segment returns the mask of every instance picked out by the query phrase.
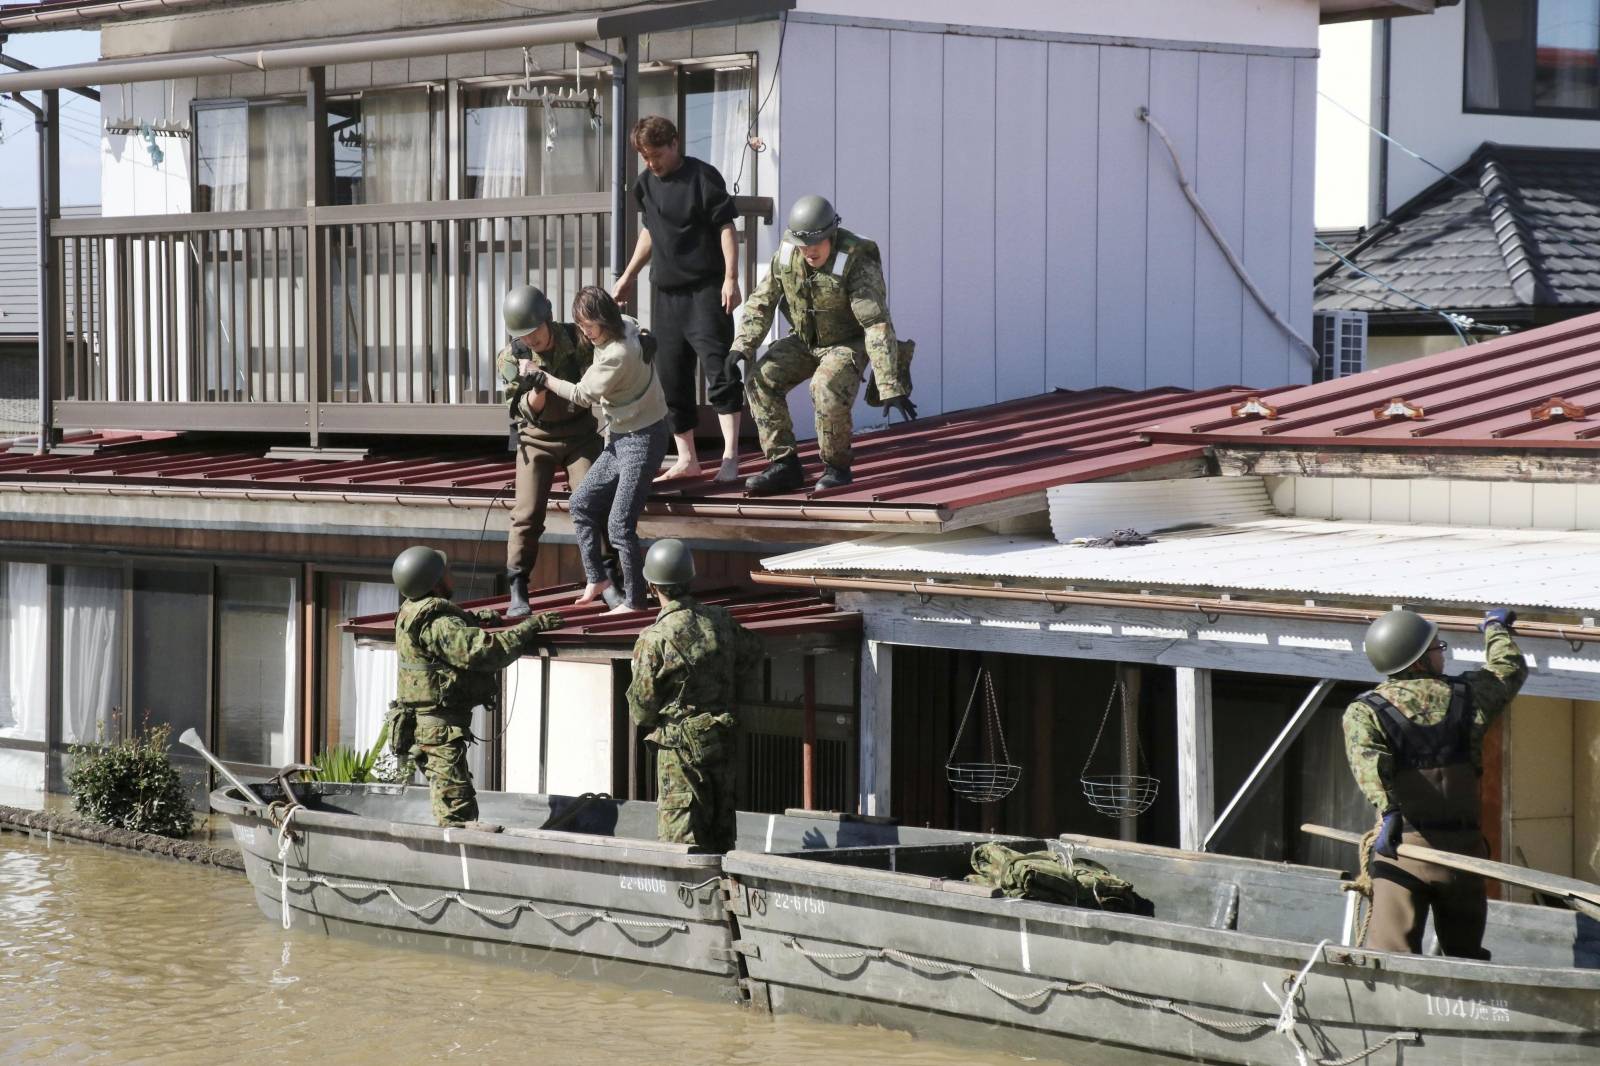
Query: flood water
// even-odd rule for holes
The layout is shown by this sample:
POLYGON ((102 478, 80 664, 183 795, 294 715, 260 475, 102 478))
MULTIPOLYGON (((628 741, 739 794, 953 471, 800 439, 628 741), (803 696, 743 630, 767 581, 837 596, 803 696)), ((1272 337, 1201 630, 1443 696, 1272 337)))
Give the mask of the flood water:
POLYGON ((498 964, 281 929, 258 910, 243 875, 75 843, 56 843, 0 832, 0 1063, 145 1063, 175 1066, 226 1063, 398 1064, 433 1061, 574 1064, 751 1064, 793 1066, 845 1063, 977 1066, 1020 1063, 1022 1058, 957 1048, 874 1028, 837 1026, 791 1017, 775 1017, 650 990, 551 976, 498 964))

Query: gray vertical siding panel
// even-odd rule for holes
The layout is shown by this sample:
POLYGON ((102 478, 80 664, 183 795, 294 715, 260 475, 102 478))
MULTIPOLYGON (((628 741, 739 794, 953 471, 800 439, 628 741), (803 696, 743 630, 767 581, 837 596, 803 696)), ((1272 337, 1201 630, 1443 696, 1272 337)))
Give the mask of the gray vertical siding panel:
POLYGON ((944 336, 945 358, 942 409, 949 410, 991 403, 996 399, 994 314, 996 287, 994 250, 996 47, 994 38, 950 36, 944 38, 943 123, 944 188, 942 205, 944 336))
MULTIPOLYGON (((1245 189, 1246 214, 1242 258, 1248 272, 1269 303, 1281 316, 1290 314, 1290 252, 1293 201, 1291 193, 1295 74, 1293 59, 1261 56, 1248 57, 1248 91, 1246 104, 1245 189)), ((1287 379, 1288 338, 1247 293, 1243 295, 1244 384, 1263 386, 1283 384, 1287 379)))
MULTIPOLYGON (((1182 190, 1169 154, 1154 133, 1147 131, 1150 154, 1148 193, 1146 340, 1146 386, 1192 386, 1194 382, 1195 241, 1198 222, 1182 190)), ((1172 139, 1185 168, 1193 168, 1197 144, 1199 53, 1159 50, 1151 54, 1150 111, 1172 139)))
MULTIPOLYGON (((1238 251, 1243 245, 1245 204, 1244 198, 1246 59, 1244 55, 1204 54, 1200 56, 1198 141, 1192 177, 1196 192, 1231 247, 1238 251)), ((1194 385, 1201 388, 1241 382, 1243 376, 1242 347, 1242 301, 1249 298, 1209 234, 1201 233, 1197 241, 1194 259, 1196 280, 1194 385)))
MULTIPOLYGON (((889 273, 886 251, 892 244, 890 224, 890 31, 877 29, 842 27, 837 29, 835 124, 837 208, 849 230, 874 240, 886 257, 885 270, 889 273)), ((857 427, 877 423, 883 418, 877 409, 866 406, 862 389, 854 413, 857 427)), ((891 314, 896 313, 892 275, 890 276, 891 314)))
POLYGON ((1138 389, 1145 386, 1145 335, 1148 138, 1145 125, 1137 119, 1136 110, 1148 102, 1150 53, 1140 49, 1116 47, 1102 49, 1100 60, 1097 277, 1096 384, 1138 389))
POLYGON ((1045 390, 1045 308, 1047 303, 1045 248, 1041 226, 1046 210, 1046 141, 1044 137, 1048 83, 1048 45, 1041 42, 1000 40, 996 53, 997 95, 995 114, 997 191, 993 240, 996 270, 995 344, 997 400, 1035 395, 1045 390))
POLYGON ((917 340, 917 354, 913 366, 914 396, 922 411, 939 412, 944 382, 942 359, 945 306, 942 298, 943 248, 940 231, 944 177, 939 161, 943 158, 944 130, 935 102, 942 98, 944 60, 942 37, 928 33, 894 32, 890 44, 889 87, 891 172, 889 243, 885 249, 892 294, 891 310, 898 334, 917 340))
MULTIPOLYGON (((1308 340, 1312 339, 1314 256, 1315 138, 1317 72, 1316 59, 1296 59, 1293 122, 1293 174, 1291 186, 1293 200, 1289 274, 1292 296, 1288 322, 1308 340)), ((1294 382, 1310 382, 1311 366, 1299 345, 1289 342, 1287 380, 1294 382)))
POLYGON ((1044 229, 1048 299, 1046 309, 1046 387, 1085 388, 1095 384, 1096 311, 1098 298, 1097 258, 1099 69, 1101 49, 1090 45, 1054 43, 1049 46, 1046 124, 1048 185, 1044 229))
MULTIPOLYGON (((779 151, 779 186, 775 220, 780 226, 792 201, 812 192, 837 200, 834 183, 836 134, 834 118, 836 94, 835 27, 795 22, 786 30, 785 59, 779 70, 782 113, 782 141, 779 151), (794 57, 805 57, 803 62, 793 62, 794 57)), ((815 436, 814 411, 808 386, 803 384, 789 393, 789 404, 797 436, 805 440, 815 436)))

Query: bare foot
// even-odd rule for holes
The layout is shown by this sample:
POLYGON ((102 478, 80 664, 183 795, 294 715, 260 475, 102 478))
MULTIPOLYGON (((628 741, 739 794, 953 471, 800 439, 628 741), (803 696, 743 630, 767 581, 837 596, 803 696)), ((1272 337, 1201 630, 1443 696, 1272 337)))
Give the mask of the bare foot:
POLYGON ((611 588, 611 583, 608 579, 595 583, 589 583, 574 603, 580 605, 591 603, 601 598, 606 589, 611 588))
POLYGON ((698 476, 701 472, 700 464, 696 461, 680 461, 675 463, 656 477, 655 481, 659 482, 688 477, 698 476))
POLYGON ((637 608, 630 606, 625 601, 603 613, 606 615, 618 615, 632 613, 643 610, 645 608, 637 608))

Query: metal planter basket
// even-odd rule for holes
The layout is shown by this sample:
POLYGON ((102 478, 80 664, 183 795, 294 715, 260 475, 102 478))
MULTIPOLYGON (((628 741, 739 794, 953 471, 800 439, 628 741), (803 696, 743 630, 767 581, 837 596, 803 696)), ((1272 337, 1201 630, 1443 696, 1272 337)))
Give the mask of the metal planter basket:
MULTIPOLYGON (((1090 770, 1112 708, 1124 689, 1119 677, 1114 683, 1095 738, 1084 764, 1080 777, 1080 785, 1087 801, 1094 810, 1108 817, 1121 819, 1141 816, 1152 806, 1159 793, 1160 779, 1144 773, 1121 773, 1090 775, 1090 770)), ((1147 761, 1134 730, 1136 761, 1133 769, 1147 768, 1147 761)))
POLYGON ((1011 762, 1000 720, 990 672, 987 668, 980 668, 945 766, 947 779, 953 791, 968 801, 976 803, 992 803, 1002 800, 1012 792, 1020 779, 1021 767, 1011 762), (956 762, 955 757, 981 686, 985 695, 985 717, 991 758, 998 754, 1000 762, 956 762))

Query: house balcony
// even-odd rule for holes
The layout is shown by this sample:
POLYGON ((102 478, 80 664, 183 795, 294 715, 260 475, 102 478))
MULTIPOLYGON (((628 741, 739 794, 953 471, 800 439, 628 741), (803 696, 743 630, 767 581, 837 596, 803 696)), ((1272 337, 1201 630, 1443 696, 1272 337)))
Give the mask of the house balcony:
MULTIPOLYGON (((546 290, 562 319, 579 287, 611 281, 609 192, 515 198, 58 220, 51 224, 56 334, 51 338, 51 423, 54 428, 305 433, 315 442, 324 434, 496 435, 505 432, 506 417, 494 371, 494 356, 507 340, 499 319, 502 296, 510 286, 529 282, 546 290)), ((773 220, 770 198, 736 197, 745 290, 754 286, 757 224, 773 220)), ((648 294, 641 285, 639 307, 649 308, 648 294)))

